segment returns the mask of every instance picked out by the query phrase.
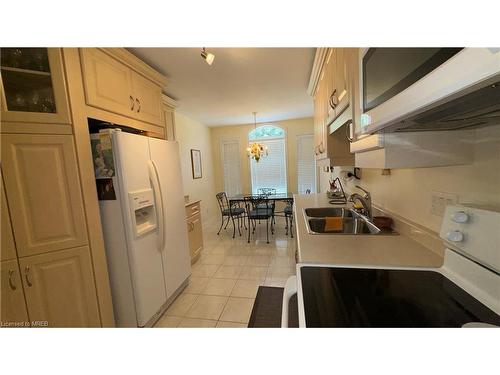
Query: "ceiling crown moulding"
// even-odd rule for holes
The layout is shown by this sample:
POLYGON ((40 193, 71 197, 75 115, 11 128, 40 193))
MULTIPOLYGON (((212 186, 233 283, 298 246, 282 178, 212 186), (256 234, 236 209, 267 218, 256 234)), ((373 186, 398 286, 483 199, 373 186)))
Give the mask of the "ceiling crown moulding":
POLYGON ((316 52, 312 68, 309 82, 307 92, 310 96, 314 97, 317 86, 320 79, 323 65, 326 59, 331 48, 322 47, 320 48, 316 48, 316 52))
POLYGON ((162 102, 166 105, 172 108, 176 108, 178 105, 177 101, 173 99, 165 94, 162 93, 162 102))

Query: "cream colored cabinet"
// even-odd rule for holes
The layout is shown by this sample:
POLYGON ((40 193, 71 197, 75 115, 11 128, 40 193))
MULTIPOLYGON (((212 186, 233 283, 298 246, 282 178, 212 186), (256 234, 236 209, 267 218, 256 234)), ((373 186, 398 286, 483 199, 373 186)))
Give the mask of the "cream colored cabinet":
POLYGON ((1 195, 1 235, 1 241, 0 260, 4 260, 15 259, 17 255, 16 253, 15 244, 12 231, 11 221, 6 198, 3 183, 3 178, 0 179, 1 195))
MULTIPOLYGON (((19 122, 38 123, 38 128, 53 129, 55 124, 71 124, 69 112, 68 97, 65 83, 61 50, 57 48, 2 48, 0 52, 1 58, 1 87, 0 91, 1 97, 1 114, 2 122, 19 122)), ((16 131, 16 125, 6 126, 2 124, 2 132, 16 131)))
POLYGON ((45 254, 21 258, 19 260, 29 316, 32 322, 47 322, 48 327, 98 327, 100 324, 96 293, 90 257, 89 248, 85 246, 71 249, 58 251, 45 254))
POLYGON ((135 99, 132 95, 132 80, 130 68, 99 49, 92 48, 81 49, 81 53, 82 65, 85 89, 85 95, 87 104, 113 112, 126 115, 131 115, 135 107, 135 99))
POLYGON ((17 259, 4 261, 0 263, 1 267, 0 272, 0 285, 1 289, 0 300, 0 305, 1 309, 0 314, 0 320, 2 324, 2 327, 24 327, 29 326, 29 320, 24 295, 22 282, 17 259))
POLYGON ((81 56, 86 100, 87 104, 96 107, 126 116, 158 125, 162 125, 161 104, 161 86, 137 72, 124 62, 117 59, 103 50, 94 48, 83 48, 81 52, 81 56))
POLYGON ((186 206, 187 225, 189 246, 191 259, 191 263, 194 263, 199 257, 203 248, 203 236, 201 219, 200 206, 200 202, 195 202, 186 206))
POLYGON ((155 124, 161 124, 161 88, 153 82, 139 74, 132 71, 132 90, 136 105, 134 109, 137 115, 136 118, 155 124))
POLYGON ((72 135, 41 135, 7 134, 2 137, 2 168, 16 246, 19 257, 83 245, 87 243, 86 226, 75 152, 72 135))
POLYGON ((350 100, 350 96, 348 90, 348 61, 349 49, 345 48, 336 48, 334 52, 335 52, 335 70, 334 74, 335 78, 334 80, 335 84, 333 90, 330 94, 332 99, 332 105, 335 110, 335 118, 341 114, 349 105, 350 100))
POLYGON ((327 108, 328 102, 326 97, 327 85, 327 77, 324 73, 318 84, 317 92, 314 98, 314 102, 315 114, 314 118, 315 136, 316 141, 315 150, 316 160, 322 160, 327 158, 328 142, 327 116, 328 112, 327 108))
POLYGON ((172 99, 165 95, 162 95, 162 110, 163 118, 165 129, 165 139, 173 141, 176 139, 175 128, 175 114, 176 102, 172 99))
POLYGON ((354 164, 354 155, 350 153, 349 142, 344 129, 339 129, 330 133, 330 124, 337 120, 344 122, 348 120, 347 111, 351 102, 350 85, 350 49, 342 48, 323 48, 324 58, 314 62, 319 66, 312 70, 318 74, 314 92, 314 117, 315 153, 316 161, 321 165, 341 166, 354 164))

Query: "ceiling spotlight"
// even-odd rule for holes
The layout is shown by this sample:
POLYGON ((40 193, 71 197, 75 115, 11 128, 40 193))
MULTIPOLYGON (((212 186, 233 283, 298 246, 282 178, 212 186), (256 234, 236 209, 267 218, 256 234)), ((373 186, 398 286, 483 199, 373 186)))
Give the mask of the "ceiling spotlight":
POLYGON ((202 48, 201 57, 205 60, 207 64, 211 66, 213 64, 215 57, 215 55, 211 53, 207 53, 206 48, 202 48))

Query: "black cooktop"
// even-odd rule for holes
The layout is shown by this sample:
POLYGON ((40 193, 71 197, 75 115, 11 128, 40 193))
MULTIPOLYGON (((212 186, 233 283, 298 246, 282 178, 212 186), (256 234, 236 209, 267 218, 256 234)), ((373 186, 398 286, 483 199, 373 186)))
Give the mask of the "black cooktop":
POLYGON ((315 267, 301 267, 301 279, 306 323, 306 327, 460 327, 467 322, 483 322, 500 326, 500 316, 491 310, 438 272, 427 271, 315 267))

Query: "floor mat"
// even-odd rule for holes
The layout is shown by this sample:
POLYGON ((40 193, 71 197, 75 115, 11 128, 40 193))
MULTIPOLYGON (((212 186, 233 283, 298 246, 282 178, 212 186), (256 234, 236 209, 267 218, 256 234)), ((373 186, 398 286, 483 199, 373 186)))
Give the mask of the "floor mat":
MULTIPOLYGON (((248 325, 249 328, 281 328, 282 303, 284 288, 260 286, 258 290, 248 325)), ((289 309, 289 327, 298 327, 298 320, 297 299, 295 294, 290 300, 289 309)))

